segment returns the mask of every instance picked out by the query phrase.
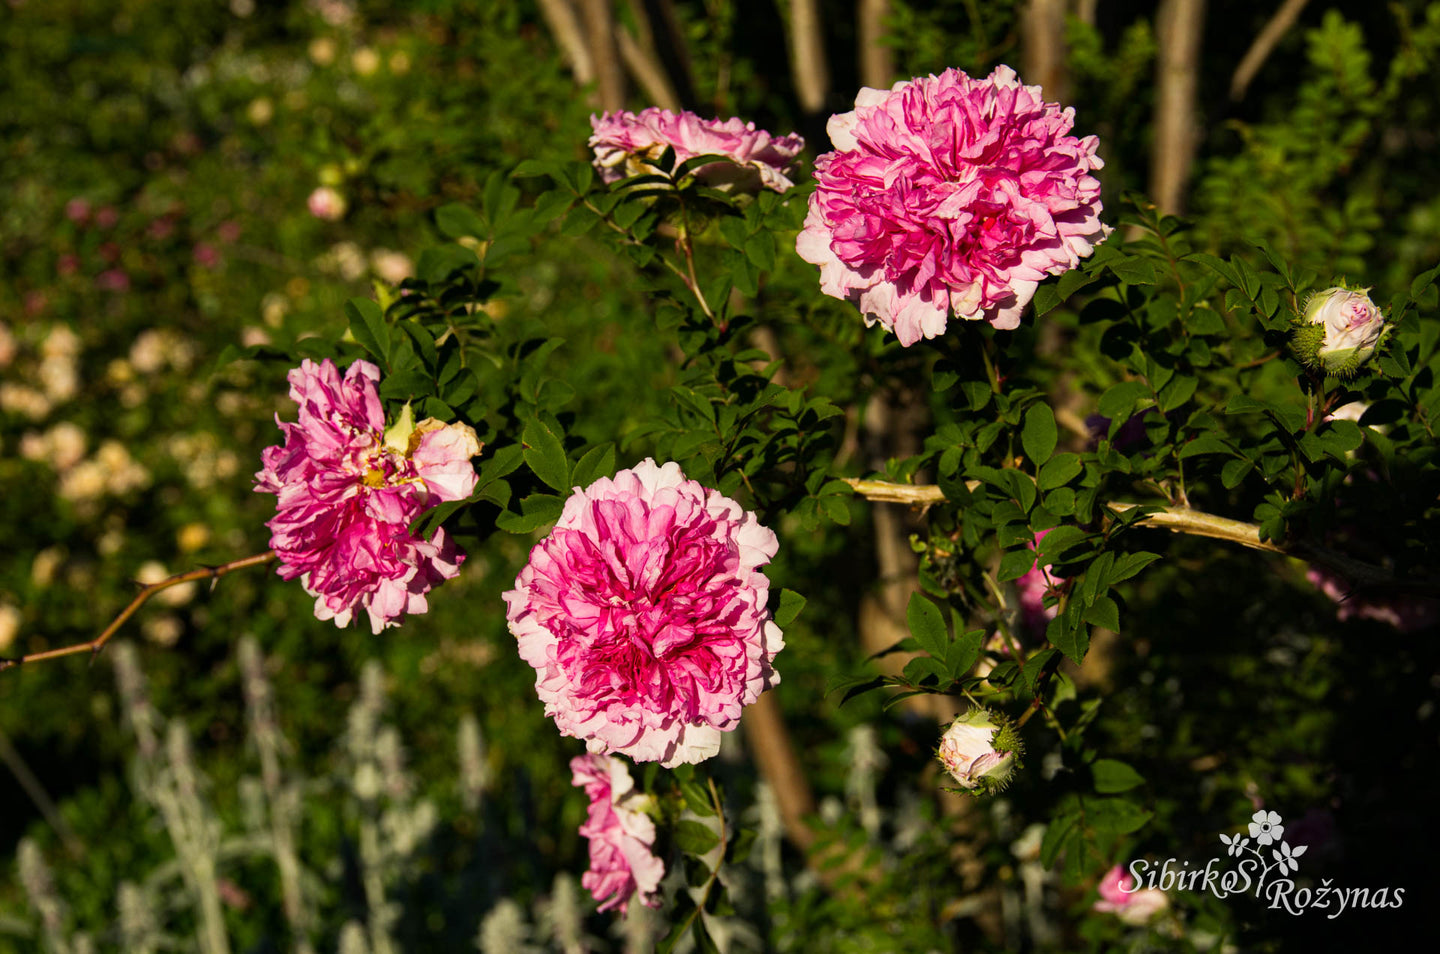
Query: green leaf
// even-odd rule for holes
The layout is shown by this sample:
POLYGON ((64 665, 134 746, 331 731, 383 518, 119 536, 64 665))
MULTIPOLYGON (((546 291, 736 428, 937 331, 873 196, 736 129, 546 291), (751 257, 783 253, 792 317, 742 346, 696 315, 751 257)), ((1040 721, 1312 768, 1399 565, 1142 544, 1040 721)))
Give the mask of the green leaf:
POLYGON ((1089 646, 1088 628, 1082 623, 1073 627, 1069 626, 1063 616, 1058 616, 1047 625, 1046 637, 1048 641, 1078 665, 1082 663, 1089 646))
POLYGON ((1108 389, 1098 403, 1098 413, 1112 420, 1112 426, 1120 426, 1131 417, 1137 404, 1152 397, 1148 383, 1140 381, 1126 381, 1115 385, 1108 389))
POLYGON ((456 239, 468 236, 482 238, 489 234, 489 229, 485 223, 473 210, 459 203, 450 203, 437 209, 435 215, 437 227, 447 238, 456 239))
POLYGON ((693 921, 691 931, 697 954, 721 954, 719 947, 711 936, 706 925, 703 913, 693 921))
POLYGON ((1067 452, 1055 456, 1042 465, 1039 472, 1037 482, 1041 491, 1053 490, 1066 484, 1084 469, 1079 455, 1067 452))
POLYGON ((1090 624, 1118 632, 1120 628, 1118 604, 1109 596, 1099 596, 1084 612, 1083 619, 1090 624))
POLYGON ((607 442, 591 449, 575 464, 568 482, 570 487, 587 487, 597 479, 614 475, 615 469, 615 449, 613 443, 607 442))
POLYGON ((1091 767, 1095 782, 1096 791, 1103 794, 1112 794, 1130 790, 1144 783, 1144 778, 1135 769, 1123 762, 1111 759, 1098 759, 1091 767))
POLYGON ((1128 284, 1155 284, 1157 279, 1155 270, 1149 261, 1136 257, 1127 257, 1110 263, 1109 268, 1120 280, 1128 284))
POLYGON ((1216 432, 1208 431, 1202 433, 1194 439, 1184 444, 1177 456, 1181 459, 1186 459, 1190 457, 1209 454, 1229 454, 1233 455, 1237 453, 1233 446, 1216 432))
POLYGON ((1047 461, 1053 452, 1057 442, 1058 434, 1053 412, 1049 406, 1042 402, 1032 406, 1026 413, 1021 438, 1025 453, 1037 467, 1047 461))
POLYGON ((552 488, 563 493, 571 490, 568 481, 570 470, 561 435, 540 419, 535 417, 527 423, 522 434, 525 461, 537 477, 552 488))
POLYGON ((1088 821, 1098 832, 1121 835, 1133 833, 1145 825, 1153 814, 1127 799, 1119 798, 1085 799, 1088 821))
POLYGON ((714 849, 719 843, 719 836, 707 826, 691 819, 682 819, 677 825, 674 832, 675 842, 682 852, 694 855, 703 855, 714 849))
POLYGON ((939 659, 943 659, 949 641, 945 623, 938 607, 918 591, 911 595, 907 609, 907 621, 910 631, 924 651, 939 659))
POLYGON ((379 360, 388 371, 390 364, 390 329, 377 302, 363 298, 352 298, 345 303, 345 311, 349 320, 351 333, 362 346, 379 360))
POLYGON ((1234 459, 1226 462, 1221 471, 1221 477, 1222 485, 1227 489, 1232 489, 1239 485, 1254 467, 1253 463, 1247 459, 1234 459))
POLYGON ((1005 582, 1017 579, 1027 573, 1035 566, 1036 555, 1034 551, 1027 547, 1023 549, 1007 551, 1002 557, 997 574, 997 582, 1005 582))
POLYGON ((799 614, 807 602, 805 597, 789 589, 781 589, 779 603, 772 618, 776 624, 782 627, 788 626, 799 614))
POLYGON ((983 630, 972 630, 961 635, 951 642, 946 650, 944 661, 949 681, 959 681, 974 666, 980 655, 987 635, 983 630))

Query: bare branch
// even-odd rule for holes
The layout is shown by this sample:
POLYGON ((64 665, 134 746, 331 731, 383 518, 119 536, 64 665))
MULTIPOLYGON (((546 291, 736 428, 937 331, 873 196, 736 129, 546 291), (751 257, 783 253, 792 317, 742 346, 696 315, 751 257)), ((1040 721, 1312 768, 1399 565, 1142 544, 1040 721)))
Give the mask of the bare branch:
POLYGON ((610 0, 581 0, 582 9, 590 53, 596 73, 600 106, 604 111, 616 111, 624 108, 626 95, 624 75, 617 46, 617 32, 610 0))
POLYGON ((208 579, 214 581, 236 570, 269 564, 278 558, 273 550, 214 567, 204 567, 174 575, 158 582, 143 587, 126 608, 95 638, 90 641, 24 655, 18 658, 0 658, 0 671, 30 663, 89 652, 93 658, 140 607, 159 592, 176 585, 208 579))
POLYGON ((1030 0, 1022 15, 1025 82, 1041 86, 1046 101, 1064 103, 1068 97, 1068 81, 1064 35, 1067 0, 1030 0))
POLYGON ((642 44, 633 37, 628 30, 621 28, 617 30, 616 39, 620 55, 627 69, 653 104, 672 111, 679 111, 682 107, 678 96, 661 66, 642 44))
POLYGON ((1285 0, 1254 40, 1234 72, 1230 86, 1230 99, 1238 102, 1244 98, 1249 85, 1286 32, 1297 20, 1308 0, 1285 0))

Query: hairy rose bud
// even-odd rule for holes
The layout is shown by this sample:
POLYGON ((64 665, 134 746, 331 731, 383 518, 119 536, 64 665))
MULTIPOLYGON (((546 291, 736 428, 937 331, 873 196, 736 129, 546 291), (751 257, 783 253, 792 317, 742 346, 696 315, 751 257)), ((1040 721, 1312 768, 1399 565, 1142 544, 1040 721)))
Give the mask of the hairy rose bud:
POLYGON ((1018 734, 1002 716, 982 708, 973 708, 955 719, 942 737, 937 754, 938 759, 961 787, 974 792, 992 794, 1003 789, 1011 778, 1023 749, 1018 734))
POLYGON ((1306 304, 1302 319, 1294 339, 1294 346, 1298 356, 1308 364, 1334 376, 1349 377, 1371 356, 1384 337, 1387 327, 1384 316, 1368 296, 1368 289, 1352 290, 1339 285, 1312 294, 1306 304))

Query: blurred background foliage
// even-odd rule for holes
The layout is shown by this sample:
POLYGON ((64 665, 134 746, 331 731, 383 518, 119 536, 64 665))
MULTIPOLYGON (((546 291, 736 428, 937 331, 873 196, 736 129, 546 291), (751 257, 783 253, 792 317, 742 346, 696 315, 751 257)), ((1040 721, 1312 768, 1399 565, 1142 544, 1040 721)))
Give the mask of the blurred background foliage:
MULTIPOLYGON (((568 68, 540 5, 523 1, 6 0, 0 8, 0 504, 0 653, 12 655, 89 639, 144 580, 265 550, 272 502, 249 489, 276 412, 288 418, 283 361, 219 361, 228 346, 292 348, 308 336, 340 337, 344 300, 401 282, 440 235, 433 212, 449 202, 477 202, 488 177, 528 159, 584 161, 594 98, 568 68), (345 200, 342 215, 313 215, 306 198, 325 185, 345 200)), ((577 880, 586 858, 567 762, 580 746, 557 736, 534 697, 533 672, 515 656, 499 599, 526 556, 528 539, 497 533, 421 615, 378 637, 317 622, 302 590, 256 571, 156 599, 93 666, 77 658, 0 674, 0 841, 17 862, 0 869, 0 950, 66 950, 281 949, 404 950, 645 949, 656 922, 595 916, 577 880), (289 885, 273 862, 289 851, 297 870, 289 885)), ((807 612, 787 632, 780 700, 827 833, 806 855, 784 833, 738 737, 729 741, 715 772, 760 842, 731 887, 737 910, 720 939, 728 950, 1137 949, 1281 949, 1321 930, 1202 898, 1168 937, 1088 913, 1094 887, 1064 887, 1038 863, 1047 742, 1005 799, 963 804, 936 795, 933 720, 869 697, 841 706, 825 684, 866 667, 855 621, 877 572, 869 508, 854 502, 850 524, 784 522, 772 580, 808 596, 807 612), (869 854, 864 870, 817 876, 835 840, 869 854)), ((1381 794, 1402 784, 1416 807, 1433 799, 1435 652, 1369 618, 1341 622, 1296 566, 1185 539, 1127 595, 1128 632, 1087 677, 1106 691, 1094 744, 1141 769, 1155 818, 1110 859, 1193 849, 1234 828, 1257 804, 1300 806, 1351 884, 1413 883, 1416 905, 1436 883, 1393 839, 1422 821, 1381 794)), ((1373 287, 1382 302, 1440 257, 1440 100, 1434 87, 1440 3, 1306 5, 1238 98, 1233 70, 1273 10, 1232 1, 1210 3, 1204 15, 1187 204, 1196 245, 1222 255, 1265 240, 1295 264, 1373 287)), ((666 9, 684 46, 651 36, 652 48, 686 53, 670 72, 681 101, 705 115, 739 115, 777 133, 800 129, 821 153, 825 116, 852 103, 866 48, 885 47, 893 80, 955 66, 977 75, 1030 56, 1024 4, 893 0, 877 36, 856 15, 874 4, 691 0, 613 5, 624 28, 643 37, 646 10, 666 9), (819 9, 827 80, 813 103, 793 44, 799 9, 819 9)), ((603 243, 550 230, 509 260, 487 313, 510 334, 564 338, 547 366, 574 390, 573 425, 590 442, 616 439, 665 414, 678 370, 649 300, 603 243)), ((1061 97, 1102 143, 1107 210, 1151 187, 1158 36, 1152 4, 1061 3, 1061 97)), ((814 294, 814 275, 779 238, 780 262, 753 299, 793 380, 839 405, 837 467, 856 474, 876 465, 856 423, 874 392, 902 387, 918 361, 864 333, 851 308, 814 294)), ((1040 357, 1031 376, 1059 378, 1083 352, 1040 357)), ((621 443, 622 467, 650 453, 653 434, 621 443)), ((1373 928, 1387 912, 1361 913, 1328 929, 1373 928)))

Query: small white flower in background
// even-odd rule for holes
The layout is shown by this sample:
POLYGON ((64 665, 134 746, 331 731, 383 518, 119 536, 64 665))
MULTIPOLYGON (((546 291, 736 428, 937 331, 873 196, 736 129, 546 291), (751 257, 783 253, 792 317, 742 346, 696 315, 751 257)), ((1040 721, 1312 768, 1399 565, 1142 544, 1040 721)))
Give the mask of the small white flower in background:
POLYGON ((18 635, 22 621, 22 614, 18 608, 8 603, 0 603, 0 654, 8 651, 18 635))
POLYGON ((1232 837, 1221 833, 1220 837, 1222 841, 1227 847, 1227 853, 1231 856, 1239 856, 1248 844, 1249 839, 1239 834, 1232 837))
POLYGON ((319 186, 309 196, 307 200, 307 208, 313 216, 328 221, 335 221, 340 219, 344 216, 348 206, 344 196, 334 188, 329 186, 319 186))
POLYGON ((1298 870, 1298 864, 1295 860, 1307 850, 1307 846, 1303 846, 1293 849, 1285 842, 1281 842, 1280 849, 1273 851, 1273 855, 1280 868, 1282 874, 1298 870))
POLYGON ((414 265, 410 258, 403 253, 384 248, 375 248, 370 253, 370 265, 375 274, 387 283, 396 284, 414 275, 414 265))
POLYGON ((1250 836, 1255 838, 1259 845, 1265 846, 1281 840, 1284 830, 1281 817, 1277 812, 1260 810, 1254 813, 1252 820, 1248 827, 1250 836))
POLYGON ((962 788, 977 792, 993 793, 1003 789, 1012 776, 1023 747, 1016 732, 1003 717, 982 708, 973 708, 955 719, 942 737, 936 756, 962 788))
POLYGON ((1367 294, 1368 289, 1349 289, 1342 286, 1335 286, 1311 295, 1306 304, 1294 342, 1297 354, 1307 363, 1335 376, 1350 377, 1371 356, 1384 337, 1387 327, 1385 317, 1367 294))

